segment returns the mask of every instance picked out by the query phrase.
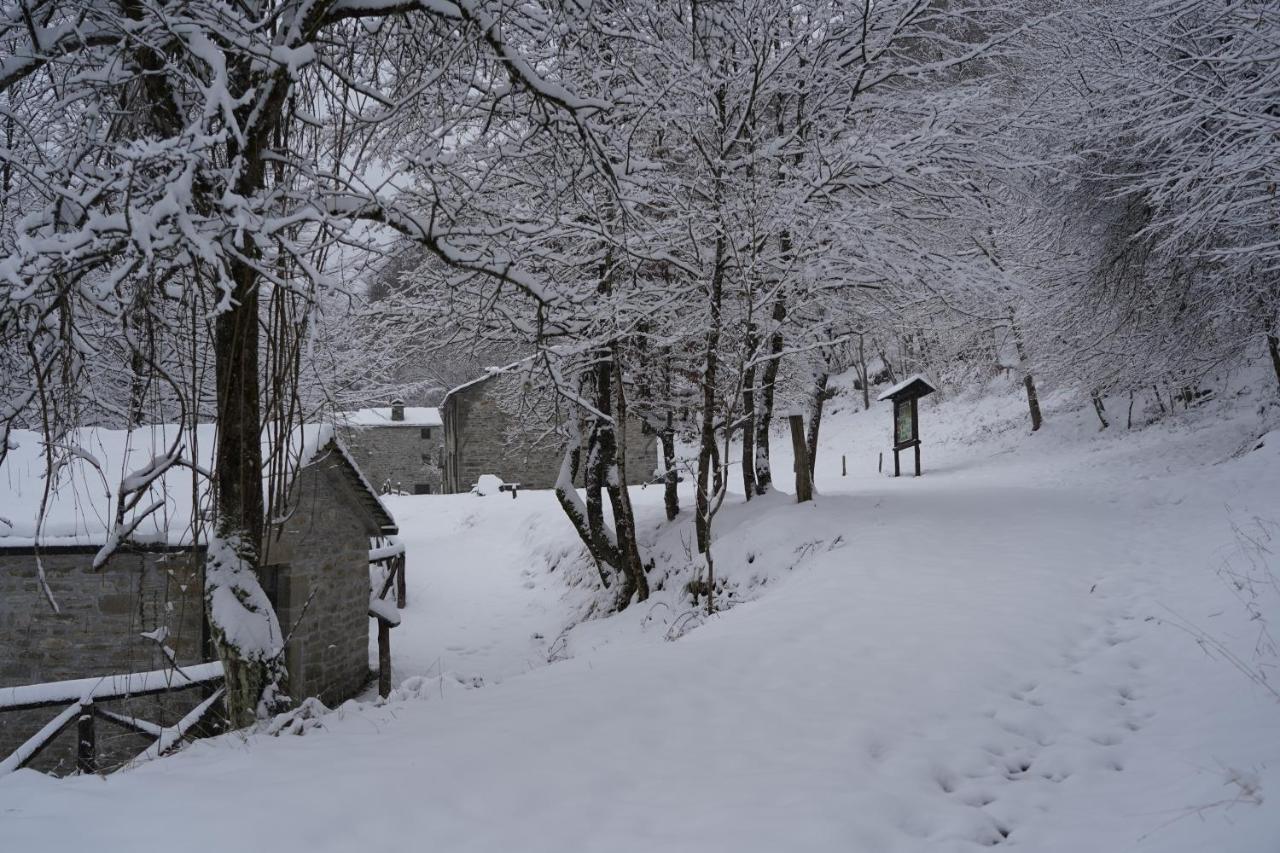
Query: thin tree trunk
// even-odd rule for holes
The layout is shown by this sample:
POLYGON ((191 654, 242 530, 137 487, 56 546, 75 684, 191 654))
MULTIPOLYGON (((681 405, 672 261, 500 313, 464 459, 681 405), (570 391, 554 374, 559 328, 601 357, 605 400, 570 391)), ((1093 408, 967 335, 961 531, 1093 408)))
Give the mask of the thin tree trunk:
POLYGON ((1100 395, 1096 391, 1091 394, 1091 400, 1097 415, 1101 423, 1100 429, 1104 430, 1108 428, 1109 424, 1106 417, 1103 401, 1100 395))
POLYGON ((702 382, 702 415, 697 472, 695 532, 698 551, 705 554, 710 546, 710 512, 711 500, 707 490, 711 484, 713 457, 717 455, 715 421, 715 390, 718 373, 718 352, 721 329, 721 308, 726 248, 724 235, 717 236, 709 297, 710 316, 705 348, 702 382))
POLYGON ((828 390, 829 374, 824 372, 815 375, 814 394, 809 422, 807 426, 806 446, 810 481, 812 481, 816 471, 816 459, 820 427, 826 400, 831 396, 828 390))
POLYGON ((862 383, 862 391, 864 406, 864 411, 869 411, 870 407, 870 398, 869 394, 870 378, 868 373, 865 355, 864 336, 860 334, 858 346, 858 360, 860 375, 862 383))
POLYGON ((755 454, 754 458, 756 493, 762 495, 767 493, 772 483, 772 474, 770 464, 770 430, 773 414, 776 381, 779 370, 784 342, 782 326, 787 314, 785 299, 780 292, 774 303, 771 316, 772 326, 758 399, 759 405, 755 407, 755 454))
POLYGON ((604 515, 604 499, 615 449, 613 427, 610 417, 611 405, 610 396, 611 366, 606 349, 596 352, 597 362, 590 370, 590 382, 594 405, 599 413, 593 419, 587 445, 587 456, 584 475, 587 518, 595 553, 616 570, 623 571, 623 560, 617 542, 608 527, 604 515))
POLYGON ((1033 432, 1038 431, 1042 424, 1042 416, 1038 398, 1038 394, 1034 379, 1027 362, 1026 352, 1019 329, 1011 318, 1010 322, 1017 354, 1024 373, 1023 381, 1033 432))
POLYGON ((616 342, 612 349, 612 381, 615 404, 614 409, 615 427, 613 431, 613 465, 616 476, 609 478, 609 491, 619 552, 626 581, 619 597, 618 608, 623 610, 633 599, 638 602, 646 600, 650 594, 644 566, 639 551, 634 514, 627 485, 626 459, 627 425, 628 411, 620 355, 616 342))
MULTIPOLYGON (((755 444, 755 399, 754 386, 756 373, 754 363, 751 363, 744 373, 741 392, 743 409, 742 430, 742 447, 741 468, 745 497, 748 502, 753 496, 756 489, 755 444)), ((748 358, 754 358, 755 344, 750 332, 747 350, 748 358)))
POLYGON ((678 492, 679 473, 676 466, 673 414, 669 411, 666 416, 666 424, 660 433, 660 438, 665 465, 664 478, 664 497, 666 516, 669 522, 673 520, 678 516, 680 510, 678 492))
POLYGON ((894 385, 897 381, 895 373, 884 349, 883 345, 877 344, 877 350, 887 375, 887 378, 890 385, 894 385))
POLYGON ((595 562, 603 587, 607 589, 611 586, 610 578, 604 567, 608 565, 609 555, 600 552, 596 538, 588 520, 586 507, 574 486, 581 459, 581 436, 576 430, 571 436, 556 484, 555 491, 559 503, 595 562))
POLYGON ((1269 351, 1274 371, 1277 379, 1277 383, 1280 384, 1280 336, 1274 333, 1268 333, 1266 336, 1269 351))

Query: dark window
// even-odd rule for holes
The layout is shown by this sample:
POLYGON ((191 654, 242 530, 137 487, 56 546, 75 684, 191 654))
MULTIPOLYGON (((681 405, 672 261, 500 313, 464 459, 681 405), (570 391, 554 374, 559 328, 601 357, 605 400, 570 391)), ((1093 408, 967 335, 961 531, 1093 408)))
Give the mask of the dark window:
POLYGON ((422 427, 420 433, 421 439, 432 439, 432 427, 422 427))
POLYGON ((432 488, 430 484, 419 483, 414 485, 414 494, 418 495, 425 494, 432 494, 432 488))

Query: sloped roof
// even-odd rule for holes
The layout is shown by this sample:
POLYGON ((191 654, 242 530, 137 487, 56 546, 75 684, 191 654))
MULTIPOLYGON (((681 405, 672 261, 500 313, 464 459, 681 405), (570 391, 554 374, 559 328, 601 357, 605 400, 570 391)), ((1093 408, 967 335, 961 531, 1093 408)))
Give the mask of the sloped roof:
MULTIPOLYGON (((58 456, 66 461, 59 466, 49 487, 43 522, 39 513, 46 488, 46 463, 42 436, 36 432, 15 430, 11 437, 14 445, 0 470, 0 548, 43 546, 102 546, 114 524, 119 484, 169 449, 181 430, 176 424, 147 425, 131 431, 84 427, 68 434, 58 456)), ((125 523, 155 507, 129 535, 130 543, 175 546, 191 546, 199 528, 197 512, 204 514, 208 505, 208 483, 185 466, 173 466, 147 488, 144 497, 125 515, 125 523)), ((371 518, 382 528, 395 528, 395 522, 329 425, 309 424, 293 430, 288 441, 304 467, 326 450, 337 450, 353 478, 354 492, 371 518)), ((182 432, 183 457, 208 471, 212 466, 216 425, 209 423, 182 432)))
POLYGON ((454 387, 447 392, 441 402, 439 407, 444 408, 448 401, 453 395, 494 378, 502 374, 498 372, 498 368, 487 368, 488 372, 480 376, 454 387))
POLYGON ((896 398, 901 396, 916 397, 922 397, 936 390, 936 386, 922 374, 915 374, 896 384, 877 396, 878 401, 896 398))
POLYGON ((384 536, 394 535, 398 533, 398 526, 393 517, 382 502, 378 494, 354 460, 341 440, 334 431, 330 430, 327 438, 323 435, 319 436, 315 449, 308 448, 304 450, 300 467, 305 467, 318 461, 327 453, 335 454, 345 470, 356 486, 357 497, 362 508, 384 536))

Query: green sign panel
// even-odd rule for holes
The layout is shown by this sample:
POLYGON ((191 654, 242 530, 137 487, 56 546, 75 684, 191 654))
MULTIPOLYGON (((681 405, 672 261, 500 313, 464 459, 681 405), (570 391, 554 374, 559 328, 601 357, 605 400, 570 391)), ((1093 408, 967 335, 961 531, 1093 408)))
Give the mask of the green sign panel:
POLYGON ((912 415, 912 407, 909 401, 904 401, 895 406, 895 441, 900 444, 911 441, 915 438, 915 433, 912 415))

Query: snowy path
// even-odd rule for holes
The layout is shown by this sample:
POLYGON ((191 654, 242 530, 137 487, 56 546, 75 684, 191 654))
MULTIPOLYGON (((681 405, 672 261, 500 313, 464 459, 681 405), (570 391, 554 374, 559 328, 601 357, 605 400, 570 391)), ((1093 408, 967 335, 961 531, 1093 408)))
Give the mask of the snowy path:
POLYGON ((1231 539, 1230 520, 1255 513, 1276 516, 1280 455, 1150 480, 1093 457, 1029 459, 954 446, 928 456, 930 477, 892 481, 874 477, 819 480, 824 493, 815 504, 757 503, 728 512, 717 531, 725 565, 749 561, 768 547, 796 550, 795 568, 770 583, 769 591, 670 643, 639 625, 640 614, 580 626, 571 643, 574 657, 547 667, 541 641, 566 620, 575 601, 546 569, 546 554, 566 538, 549 495, 522 495, 519 500, 407 499, 395 507, 413 551, 410 613, 394 639, 400 675, 451 670, 485 677, 483 690, 450 684, 380 708, 345 706, 305 738, 202 741, 172 759, 111 777, 48 781, 23 772, 0 782, 0 835, 6 850, 70 851, 92 836, 95 850, 155 850, 180 832, 185 849, 528 851, 975 851, 998 845, 1044 853, 1103 851, 1267 853, 1280 837, 1280 814, 1249 799, 1254 780, 1268 797, 1280 773, 1280 711, 1273 700, 1169 623, 1175 617, 1232 641, 1249 641, 1251 629, 1214 571, 1231 539))
MULTIPOLYGON (((547 493, 525 493, 515 501, 502 497, 448 496, 392 497, 385 499, 399 524, 407 556, 406 578, 408 606, 392 636, 394 684, 414 675, 433 676, 448 672, 492 683, 546 664, 548 646, 564 623, 563 586, 531 564, 533 532, 555 503, 547 493)), ((376 637, 371 637, 371 660, 376 665, 376 637)))

